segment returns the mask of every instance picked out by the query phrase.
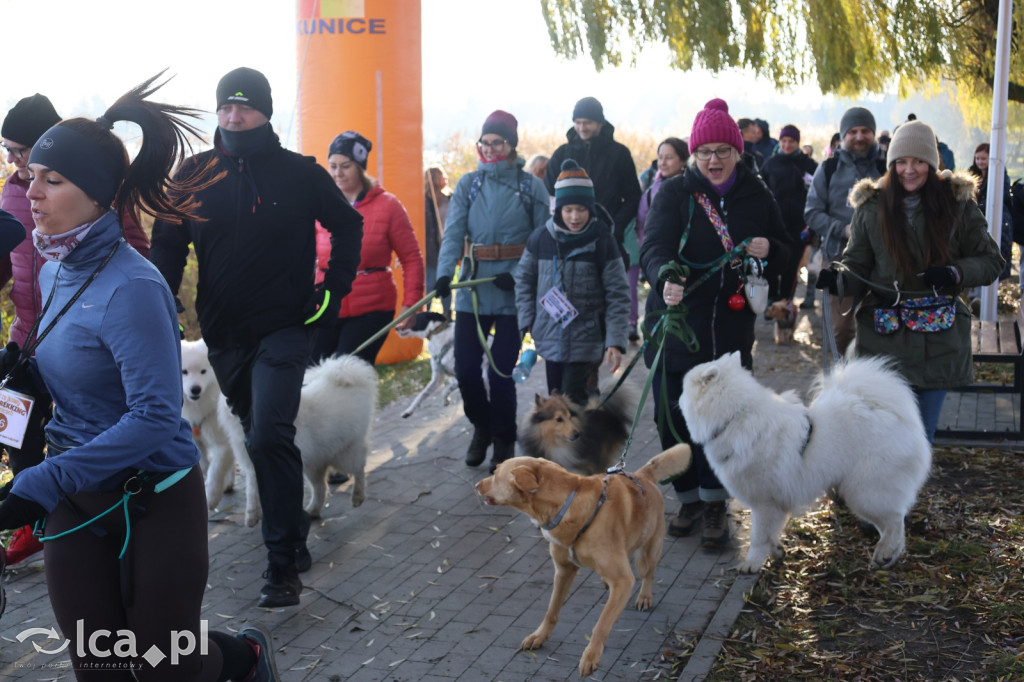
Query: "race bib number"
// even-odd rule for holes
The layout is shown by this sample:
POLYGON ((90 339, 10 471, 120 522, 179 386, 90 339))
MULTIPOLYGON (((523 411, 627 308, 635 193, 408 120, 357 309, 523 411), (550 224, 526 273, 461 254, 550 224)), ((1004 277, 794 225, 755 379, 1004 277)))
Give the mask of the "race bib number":
POLYGON ((579 314, 577 310, 571 303, 565 295, 558 287, 553 287, 540 299, 540 303, 543 307, 563 328, 569 325, 579 314))
POLYGON ((28 418, 35 400, 31 397, 8 389, 2 389, 0 393, 0 443, 6 444, 16 448, 22 447, 28 424, 28 418))

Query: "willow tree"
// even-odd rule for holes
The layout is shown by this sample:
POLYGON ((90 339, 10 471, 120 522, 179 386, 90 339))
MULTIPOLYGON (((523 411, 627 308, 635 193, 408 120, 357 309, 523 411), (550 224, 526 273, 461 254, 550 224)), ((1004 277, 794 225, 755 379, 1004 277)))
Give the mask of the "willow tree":
MULTIPOLYGON (((597 69, 634 61, 645 46, 662 43, 670 47, 672 66, 684 70, 701 67, 715 73, 732 68, 748 68, 782 88, 815 82, 823 93, 852 96, 868 92, 882 92, 897 81, 903 91, 945 78, 974 95, 991 96, 998 0, 540 0, 554 50, 569 59, 589 54, 597 69)), ((1024 0, 1015 2, 1009 99, 1024 103, 1024 0)))

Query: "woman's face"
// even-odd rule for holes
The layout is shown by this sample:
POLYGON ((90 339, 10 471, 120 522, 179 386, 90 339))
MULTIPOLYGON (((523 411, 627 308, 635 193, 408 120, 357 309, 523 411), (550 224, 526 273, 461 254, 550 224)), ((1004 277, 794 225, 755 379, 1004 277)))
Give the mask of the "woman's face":
POLYGON ((984 173, 987 172, 989 164, 989 153, 986 151, 979 151, 975 153, 974 159, 974 163, 977 168, 984 173))
POLYGON ((698 169, 714 186, 719 186, 725 183, 731 176, 739 157, 738 151, 730 145, 723 143, 709 143, 700 146, 694 153, 698 169))
POLYGON ((81 189, 58 173, 40 164, 28 164, 30 185, 26 196, 30 200, 32 217, 39 232, 48 235, 60 235, 82 225, 95 221, 103 214, 103 209, 81 189))
POLYGON ((658 169, 663 177, 671 177, 677 175, 683 171, 684 167, 684 162, 671 144, 665 143, 658 148, 658 169))
POLYGON ((477 144, 479 151, 484 160, 488 162, 492 162, 508 155, 511 149, 507 140, 496 134, 490 133, 481 136, 477 144))
POLYGON ((791 137, 786 136, 779 139, 779 143, 780 151, 784 154, 791 154, 795 152, 799 145, 798 141, 791 137))
POLYGON ((362 178, 358 164, 347 156, 340 154, 333 154, 328 157, 328 166, 329 172, 338 187, 346 196, 358 194, 362 189, 362 178))
POLYGON ((902 186, 907 193, 911 194, 919 190, 925 183, 927 179, 930 167, 925 161, 912 157, 901 157, 895 160, 894 165, 895 171, 902 186))

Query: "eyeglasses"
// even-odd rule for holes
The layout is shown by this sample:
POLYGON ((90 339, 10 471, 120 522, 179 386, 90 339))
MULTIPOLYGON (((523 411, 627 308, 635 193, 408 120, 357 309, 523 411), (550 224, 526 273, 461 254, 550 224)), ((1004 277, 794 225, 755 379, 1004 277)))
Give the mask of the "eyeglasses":
POLYGON ((31 150, 27 147, 11 147, 7 145, 0 145, 4 149, 16 160, 22 160, 26 154, 31 150))
POLYGON ((507 144, 507 140, 503 138, 498 139, 489 141, 481 139, 477 141, 477 145, 482 148, 497 149, 502 147, 507 144))
POLYGON ((733 152, 733 146, 725 145, 713 150, 705 149, 701 148, 696 150, 694 154, 699 160, 704 161, 710 160, 713 155, 717 157, 718 159, 723 160, 731 156, 733 152))

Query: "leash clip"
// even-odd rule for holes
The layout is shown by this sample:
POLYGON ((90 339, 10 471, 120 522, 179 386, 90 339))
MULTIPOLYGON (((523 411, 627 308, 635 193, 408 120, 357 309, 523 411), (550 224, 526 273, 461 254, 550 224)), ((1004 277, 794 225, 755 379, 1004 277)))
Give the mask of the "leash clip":
POLYGON ((142 492, 143 486, 143 481, 138 475, 134 475, 127 479, 123 485, 123 491, 125 495, 130 496, 136 495, 142 492))

